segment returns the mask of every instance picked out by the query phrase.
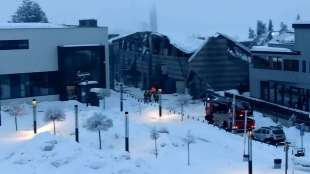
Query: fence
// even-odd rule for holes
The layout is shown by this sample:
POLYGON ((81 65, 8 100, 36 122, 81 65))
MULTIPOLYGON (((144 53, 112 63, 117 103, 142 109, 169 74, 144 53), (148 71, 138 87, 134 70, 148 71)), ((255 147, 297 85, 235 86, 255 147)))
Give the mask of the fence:
MULTIPOLYGON (((235 99, 243 101, 250 103, 253 109, 259 111, 263 113, 269 114, 275 117, 279 117, 288 120, 292 119, 292 115, 295 115, 294 122, 294 123, 301 124, 299 123, 304 123, 308 126, 310 126, 310 122, 309 113, 308 113, 304 111, 291 108, 264 101, 244 96, 239 95, 235 95, 235 99)), ((229 98, 233 98, 233 94, 226 92, 225 91, 224 95, 229 98)))

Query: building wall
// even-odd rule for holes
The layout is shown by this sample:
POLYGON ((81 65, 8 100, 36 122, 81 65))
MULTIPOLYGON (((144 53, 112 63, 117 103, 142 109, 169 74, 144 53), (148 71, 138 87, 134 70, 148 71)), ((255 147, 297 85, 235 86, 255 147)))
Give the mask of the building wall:
MULTIPOLYGON (((228 51, 228 41, 225 39, 214 38, 210 38, 208 42, 195 56, 190 63, 190 71, 192 71, 204 82, 198 82, 203 84, 202 89, 197 91, 204 91, 208 89, 221 90, 236 89, 242 84, 248 84, 248 79, 249 71, 248 62, 243 60, 239 57, 235 57, 230 55, 228 51)), ((200 86, 198 84, 194 87, 200 86)), ((196 95, 195 93, 191 95, 196 95)))
POLYGON ((56 71, 58 70, 57 47, 62 45, 95 44, 100 44, 107 45, 107 28, 80 28, 38 28, 32 29, 28 28, 24 29, 0 29, 0 40, 12 40, 25 39, 29 40, 29 49, 23 50, 0 50, 0 74, 11 74, 24 73, 35 72, 56 71))
MULTIPOLYGON (((295 28, 295 48, 296 50, 301 52, 301 58, 310 62, 310 27, 308 28, 295 28)), ((309 63, 308 64, 309 66, 309 63)))

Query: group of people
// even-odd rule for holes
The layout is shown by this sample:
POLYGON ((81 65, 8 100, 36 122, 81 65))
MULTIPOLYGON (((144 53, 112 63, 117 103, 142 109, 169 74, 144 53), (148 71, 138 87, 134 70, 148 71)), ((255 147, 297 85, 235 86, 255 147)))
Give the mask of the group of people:
POLYGON ((144 102, 147 103, 151 102, 153 101, 157 103, 158 101, 159 103, 159 92, 155 89, 157 88, 152 87, 151 90, 145 90, 144 93, 144 102))

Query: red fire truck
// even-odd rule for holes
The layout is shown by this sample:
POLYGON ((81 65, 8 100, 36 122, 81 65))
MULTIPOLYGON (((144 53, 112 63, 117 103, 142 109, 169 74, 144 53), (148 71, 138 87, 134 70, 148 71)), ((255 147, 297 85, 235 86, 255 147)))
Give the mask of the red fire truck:
POLYGON ((205 109, 206 113, 205 118, 209 123, 225 129, 230 131, 233 130, 240 131, 244 130, 245 120, 245 115, 247 112, 247 129, 251 130, 255 128, 255 121, 252 116, 253 115, 253 111, 251 107, 247 102, 237 101, 235 102, 234 107, 232 102, 228 99, 224 97, 217 97, 212 99, 208 99, 205 104, 205 109), (234 117, 233 114, 233 109, 235 112, 234 117))

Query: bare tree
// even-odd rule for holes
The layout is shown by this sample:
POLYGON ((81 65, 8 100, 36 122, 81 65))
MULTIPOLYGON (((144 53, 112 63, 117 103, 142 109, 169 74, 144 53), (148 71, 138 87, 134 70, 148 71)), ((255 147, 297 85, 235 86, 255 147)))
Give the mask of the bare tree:
POLYGON ((155 152, 156 160, 158 156, 157 141, 157 140, 160 136, 159 132, 155 129, 157 128, 153 128, 151 131, 150 136, 153 141, 154 139, 155 147, 155 152))
POLYGON ((188 95, 181 95, 178 99, 177 103, 179 107, 180 105, 181 109, 181 118, 182 122, 184 118, 185 113, 184 115, 184 106, 188 105, 191 99, 192 98, 188 95))
POLYGON ((10 115, 14 117, 15 128, 17 132, 18 130, 17 116, 18 117, 20 117, 24 115, 25 114, 25 110, 24 105, 20 104, 13 104, 9 106, 7 110, 9 114, 10 115))
POLYGON ((190 129, 187 133, 187 136, 182 140, 187 144, 188 158, 188 167, 190 164, 190 144, 196 143, 195 142, 195 137, 192 135, 190 129))
POLYGON ((110 128, 113 127, 113 121, 101 113, 93 113, 95 114, 91 117, 87 119, 85 126, 88 130, 93 131, 98 131, 99 141, 99 149, 102 149, 101 140, 101 131, 106 131, 110 128))
POLYGON ((52 107, 54 108, 49 108, 45 113, 45 118, 44 118, 46 122, 52 121, 53 123, 54 136, 55 134, 56 136, 56 129, 55 122, 57 121, 61 121, 65 120, 66 115, 65 114, 64 110, 60 108, 56 107, 52 107))

